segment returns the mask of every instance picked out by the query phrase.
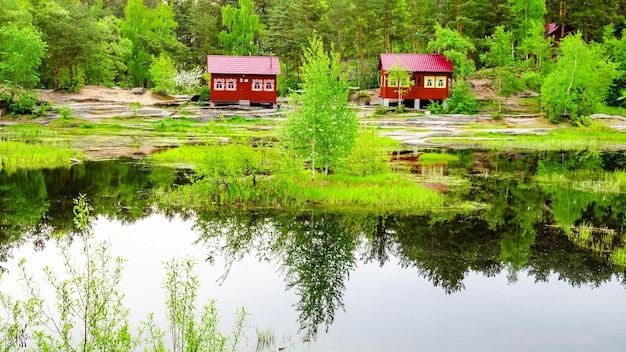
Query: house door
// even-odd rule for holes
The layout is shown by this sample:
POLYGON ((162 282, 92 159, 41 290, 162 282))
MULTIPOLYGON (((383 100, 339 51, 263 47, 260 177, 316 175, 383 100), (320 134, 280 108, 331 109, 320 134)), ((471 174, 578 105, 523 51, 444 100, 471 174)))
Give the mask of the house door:
POLYGON ((251 94, 251 82, 250 78, 246 75, 244 75, 239 78, 238 87, 238 91, 240 99, 240 105, 248 105, 250 104, 251 94))

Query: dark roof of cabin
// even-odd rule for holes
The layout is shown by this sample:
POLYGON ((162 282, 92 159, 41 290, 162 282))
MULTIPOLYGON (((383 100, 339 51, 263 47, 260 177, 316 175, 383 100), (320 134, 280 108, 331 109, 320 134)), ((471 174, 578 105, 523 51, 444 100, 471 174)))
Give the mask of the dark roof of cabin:
POLYGON ((207 67, 209 73, 218 74, 247 74, 270 75, 276 75, 281 74, 279 60, 277 56, 237 56, 215 55, 207 55, 207 67))
POLYGON ((402 67, 407 70, 413 72, 453 72, 452 64, 442 55, 436 54, 380 54, 379 69, 387 70, 397 62, 399 61, 402 63, 402 67))

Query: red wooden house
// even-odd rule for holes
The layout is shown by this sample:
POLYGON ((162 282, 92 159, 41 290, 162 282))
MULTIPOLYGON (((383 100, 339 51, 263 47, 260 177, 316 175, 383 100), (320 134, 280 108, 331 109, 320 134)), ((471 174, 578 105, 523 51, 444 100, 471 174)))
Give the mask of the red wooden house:
POLYGON ((208 72, 211 76, 210 86, 211 94, 210 98, 211 106, 218 104, 230 104, 234 103, 242 105, 259 104, 271 104, 276 108, 276 77, 280 72, 280 66, 278 57, 272 56, 238 56, 208 55, 207 60, 208 72))
POLYGON ((431 54, 380 54, 379 67, 381 76, 380 99, 380 104, 386 106, 398 101, 398 89, 401 88, 408 90, 401 96, 407 106, 412 106, 419 109, 421 100, 443 100, 448 99, 451 80, 451 75, 453 71, 452 65, 443 55, 431 54), (411 73, 410 79, 403 82, 389 78, 387 72, 395 63, 399 63, 403 68, 411 73))

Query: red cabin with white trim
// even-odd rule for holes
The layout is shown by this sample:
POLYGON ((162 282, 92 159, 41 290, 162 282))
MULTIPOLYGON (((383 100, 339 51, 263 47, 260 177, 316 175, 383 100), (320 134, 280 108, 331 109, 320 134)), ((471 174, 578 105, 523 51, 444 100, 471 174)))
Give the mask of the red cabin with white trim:
POLYGON ((211 75, 210 85, 211 89, 210 101, 212 106, 219 104, 237 104, 241 105, 260 104, 272 104, 275 108, 277 95, 276 90, 277 76, 280 72, 280 65, 278 57, 272 56, 240 56, 208 55, 207 60, 207 70, 211 75))
POLYGON ((398 88, 404 88, 408 90, 402 95, 402 99, 408 103, 413 103, 414 108, 420 108, 420 100, 443 100, 448 99, 451 80, 451 75, 453 71, 452 65, 443 55, 433 54, 380 54, 379 67, 381 76, 380 99, 381 105, 388 106, 392 102, 398 102, 398 88), (408 82, 399 82, 388 77, 387 71, 396 63, 400 63, 401 67, 411 73, 410 78, 411 84, 408 82))

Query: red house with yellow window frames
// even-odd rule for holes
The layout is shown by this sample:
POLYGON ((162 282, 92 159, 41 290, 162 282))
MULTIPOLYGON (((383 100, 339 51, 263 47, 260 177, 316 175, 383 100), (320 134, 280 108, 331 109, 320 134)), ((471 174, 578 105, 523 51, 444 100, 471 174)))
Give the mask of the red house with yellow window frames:
POLYGON ((237 104, 241 105, 262 104, 271 104, 276 109, 276 78, 280 71, 280 65, 278 57, 272 56, 240 56, 208 55, 207 60, 207 70, 211 77, 210 83, 211 91, 210 102, 212 107, 218 104, 237 104))
POLYGON ((443 55, 431 54, 380 54, 379 67, 381 77, 380 98, 380 104, 386 106, 398 101, 398 89, 403 88, 408 90, 401 96, 408 106, 412 104, 414 108, 420 108, 421 101, 426 100, 444 100, 448 98, 453 69, 451 64, 443 55), (389 79, 387 72, 395 63, 399 63, 401 67, 410 72, 410 79, 404 82, 399 82, 393 79, 389 79))

